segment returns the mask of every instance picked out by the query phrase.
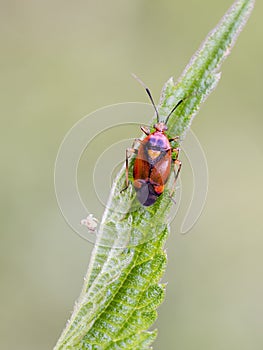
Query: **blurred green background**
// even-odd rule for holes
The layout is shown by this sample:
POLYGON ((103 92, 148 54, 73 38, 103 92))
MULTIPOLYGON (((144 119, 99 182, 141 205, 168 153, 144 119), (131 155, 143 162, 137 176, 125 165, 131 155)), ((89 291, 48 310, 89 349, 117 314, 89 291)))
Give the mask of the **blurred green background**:
MULTIPOLYGON (((154 96, 158 96, 164 82, 172 75, 177 78, 201 42, 231 4, 231 0, 211 1, 152 1, 148 0, 122 1, 12 1, 0 1, 1 71, 1 215, 1 302, 0 349, 41 350, 52 348, 67 320, 80 291, 92 248, 90 243, 82 239, 68 227, 57 206, 53 183, 54 164, 58 148, 65 134, 80 118, 100 107, 119 102, 136 101, 148 102, 146 95, 129 74, 133 71, 150 86, 154 96)), ((221 82, 202 109, 193 124, 193 129, 205 151, 209 169, 209 190, 205 210, 194 228, 186 236, 178 233, 188 203, 184 200, 176 219, 167 245, 169 264, 164 280, 168 282, 166 301, 159 309, 158 327, 159 335, 153 348, 170 350, 174 349, 253 350, 263 349, 263 280, 262 175, 263 171, 262 104, 262 2, 258 1, 254 12, 231 55, 223 65, 221 82)), ((188 178, 185 170, 181 175, 186 189, 188 178)), ((100 208, 95 209, 96 216, 101 215, 100 208)), ((133 132, 129 137, 139 137, 133 132)))

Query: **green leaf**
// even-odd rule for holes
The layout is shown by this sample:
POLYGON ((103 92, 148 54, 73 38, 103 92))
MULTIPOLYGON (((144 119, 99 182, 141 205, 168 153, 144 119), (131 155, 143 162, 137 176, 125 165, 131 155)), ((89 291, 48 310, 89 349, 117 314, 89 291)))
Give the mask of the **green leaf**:
MULTIPOLYGON (((120 193, 125 184, 125 168, 123 168, 115 181, 106 210, 103 216, 82 292, 75 306, 74 311, 54 349, 133 349, 143 350, 149 349, 156 336, 156 331, 147 331, 157 318, 156 308, 164 300, 165 286, 159 283, 166 265, 166 255, 163 249, 168 233, 167 219, 171 205, 169 190, 173 181, 172 176, 163 195, 151 207, 144 207, 138 203, 132 185, 124 193, 120 193)), ((235 2, 217 26, 208 36, 190 62, 175 85, 172 78, 164 85, 159 106, 159 113, 161 118, 165 118, 180 99, 185 99, 171 117, 169 121, 169 134, 172 136, 179 135, 182 139, 200 105, 216 86, 220 78, 219 67, 230 52, 237 37, 247 20, 252 10, 254 1, 250 0, 235 2)), ((130 159, 130 172, 134 159, 130 159)))

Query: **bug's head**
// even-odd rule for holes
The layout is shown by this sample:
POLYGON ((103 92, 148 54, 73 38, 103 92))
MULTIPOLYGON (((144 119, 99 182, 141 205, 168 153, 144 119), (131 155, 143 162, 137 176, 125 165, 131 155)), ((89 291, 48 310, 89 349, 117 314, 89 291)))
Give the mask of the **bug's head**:
POLYGON ((155 124, 154 127, 156 131, 162 132, 167 131, 168 127, 167 126, 164 122, 159 122, 155 124))

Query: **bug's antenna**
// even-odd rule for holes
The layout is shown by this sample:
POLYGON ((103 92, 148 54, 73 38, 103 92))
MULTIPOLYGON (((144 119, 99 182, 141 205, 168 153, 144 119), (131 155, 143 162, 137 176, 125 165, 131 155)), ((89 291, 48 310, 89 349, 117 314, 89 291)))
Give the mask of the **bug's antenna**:
POLYGON ((169 118, 172 114, 177 108, 185 99, 183 99, 179 100, 179 101, 173 108, 168 115, 165 121, 165 124, 167 124, 167 123, 169 119, 169 118))
POLYGON ((149 89, 133 72, 132 75, 144 88, 145 88, 146 92, 148 95, 155 110, 157 118, 157 122, 159 123, 159 114, 156 106, 154 102, 153 98, 149 89))

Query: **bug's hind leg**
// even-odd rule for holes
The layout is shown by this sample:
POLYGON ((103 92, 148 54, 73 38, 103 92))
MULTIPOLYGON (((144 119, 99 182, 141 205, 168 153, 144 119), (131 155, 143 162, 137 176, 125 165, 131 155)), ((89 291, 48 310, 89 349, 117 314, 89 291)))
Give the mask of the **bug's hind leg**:
MULTIPOLYGON (((126 165, 126 172, 125 170, 126 176, 126 183, 125 187, 119 192, 121 193, 126 190, 129 186, 128 172, 128 168, 129 164, 128 165, 128 160, 131 156, 131 154, 138 154, 138 150, 134 148, 136 143, 137 142, 142 143, 143 141, 143 140, 136 138, 133 142, 131 148, 126 149, 126 161, 125 159, 126 165)), ((148 128, 142 127, 141 126, 142 131, 146 134, 149 132, 150 134, 150 131, 148 131, 148 128)))
MULTIPOLYGON (((124 192, 129 186, 129 175, 128 177, 129 168, 128 170, 129 164, 128 159, 129 159, 132 153, 138 154, 137 153, 138 151, 132 147, 133 148, 130 148, 126 149, 126 161, 125 159, 126 167, 125 173, 126 177, 126 184, 124 188, 120 191, 120 193, 124 192)), ((133 146, 135 142, 139 140, 135 140, 133 144, 133 146)))
POLYGON ((177 180, 181 170, 182 164, 182 163, 178 158, 180 150, 181 149, 177 148, 172 151, 176 153, 176 157, 173 161, 174 165, 173 172, 174 170, 174 180, 170 194, 171 199, 172 198, 175 191, 175 188, 177 180))

